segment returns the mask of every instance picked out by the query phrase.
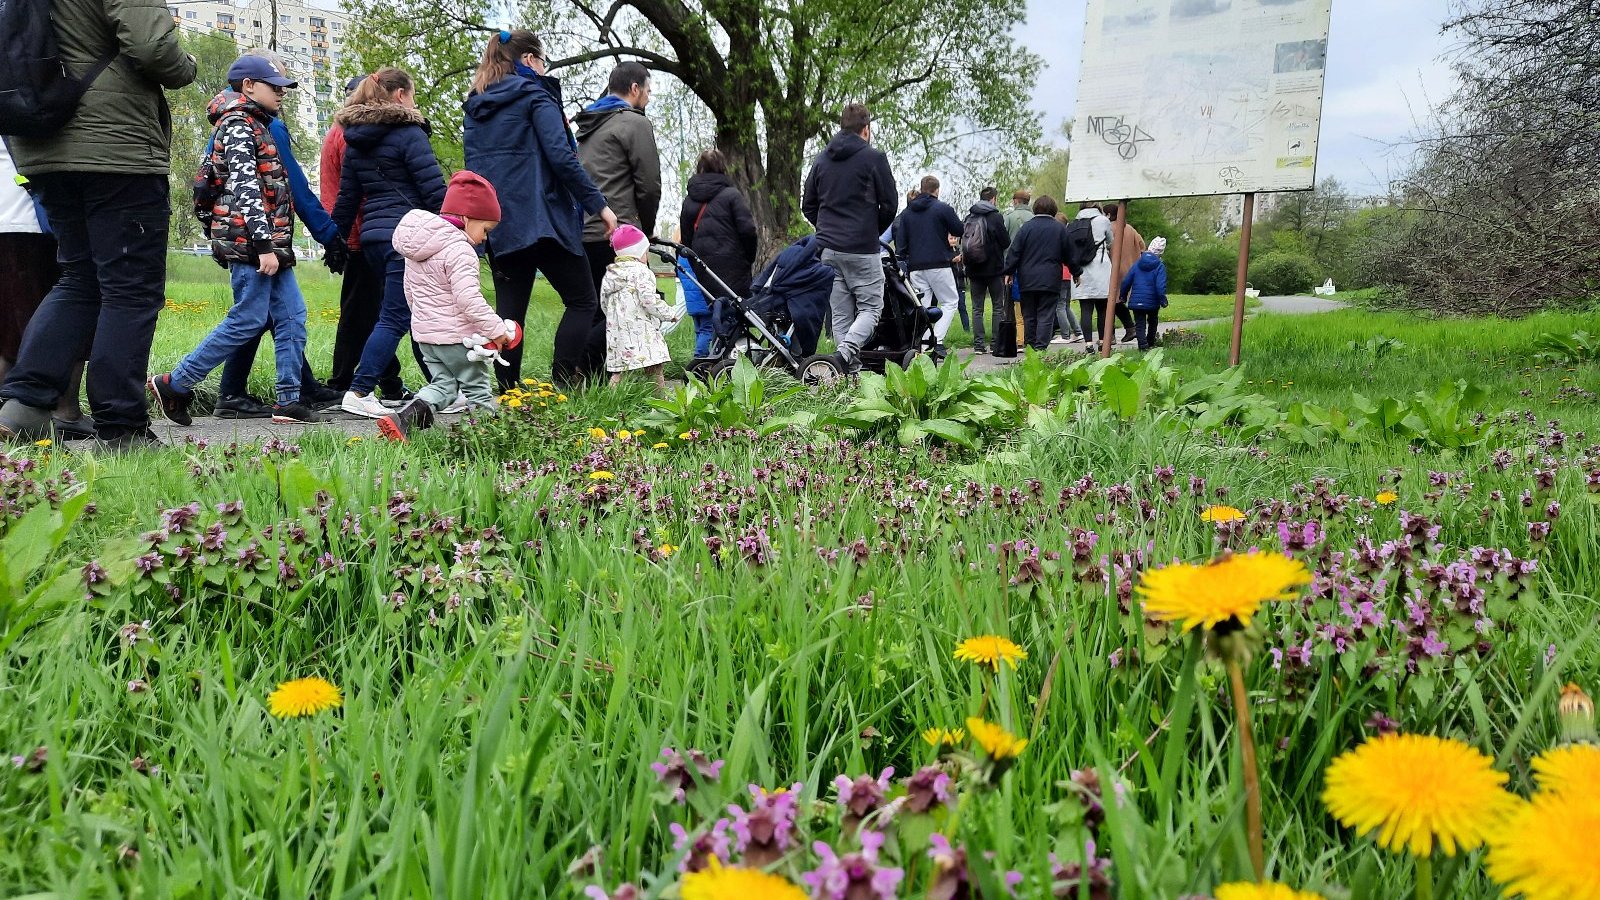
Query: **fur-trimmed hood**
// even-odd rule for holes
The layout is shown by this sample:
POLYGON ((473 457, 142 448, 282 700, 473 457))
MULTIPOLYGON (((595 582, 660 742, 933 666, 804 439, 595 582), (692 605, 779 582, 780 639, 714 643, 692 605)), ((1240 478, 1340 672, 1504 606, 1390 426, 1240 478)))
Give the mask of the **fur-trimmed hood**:
POLYGON ((369 126, 394 127, 416 126, 430 132, 429 123, 419 110, 390 102, 379 102, 347 105, 343 107, 335 114, 334 121, 348 132, 352 127, 369 126))

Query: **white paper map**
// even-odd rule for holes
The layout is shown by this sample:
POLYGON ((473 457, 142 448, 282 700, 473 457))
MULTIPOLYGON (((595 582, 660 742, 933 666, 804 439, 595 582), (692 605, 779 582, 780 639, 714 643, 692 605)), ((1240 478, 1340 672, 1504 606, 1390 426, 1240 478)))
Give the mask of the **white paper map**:
POLYGON ((1068 200, 1095 200, 1298 190, 1314 187, 1331 0, 1088 0, 1085 39, 1068 178, 1068 200))

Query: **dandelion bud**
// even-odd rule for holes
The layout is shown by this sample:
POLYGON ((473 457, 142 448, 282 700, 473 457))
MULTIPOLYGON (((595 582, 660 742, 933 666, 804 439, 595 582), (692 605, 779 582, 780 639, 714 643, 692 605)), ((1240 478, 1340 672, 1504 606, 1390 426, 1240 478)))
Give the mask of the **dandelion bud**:
POLYGON ((1594 723, 1595 708, 1592 699, 1575 683, 1569 683, 1562 688, 1558 704, 1558 708, 1562 729, 1562 737, 1565 742, 1581 742, 1592 743, 1596 741, 1596 733, 1594 723))

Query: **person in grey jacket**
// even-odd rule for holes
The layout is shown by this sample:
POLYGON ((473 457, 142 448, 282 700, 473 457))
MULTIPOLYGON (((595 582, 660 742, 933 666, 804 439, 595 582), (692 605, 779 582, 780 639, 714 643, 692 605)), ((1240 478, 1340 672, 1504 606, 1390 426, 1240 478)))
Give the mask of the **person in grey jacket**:
MULTIPOLYGON (((576 116, 578 158, 607 201, 619 223, 633 224, 648 236, 654 233, 662 192, 661 164, 653 127, 645 112, 651 93, 650 73, 643 64, 629 61, 618 64, 609 77, 608 94, 588 106, 576 116)), ((585 221, 583 244, 597 292, 609 265, 616 259, 608 238, 607 226, 598 215, 589 215, 585 221)))
POLYGON ((871 146, 871 113, 863 103, 849 103, 841 114, 841 129, 815 161, 805 181, 801 211, 816 229, 817 243, 823 248, 821 260, 837 271, 830 300, 838 359, 851 371, 860 370, 859 352, 874 334, 883 309, 884 276, 879 236, 893 222, 899 200, 887 156, 871 146))
POLYGON ((49 434, 53 412, 68 389, 73 367, 87 357, 88 397, 98 436, 117 449, 156 444, 143 391, 149 354, 159 314, 165 304, 166 254, 170 215, 171 116, 162 88, 179 88, 194 82, 197 64, 178 42, 175 23, 165 4, 152 0, 53 0, 51 10, 62 60, 72 76, 90 78, 87 90, 69 123, 53 135, 9 142, 17 170, 28 179, 57 237, 63 274, 28 325, 17 360, 0 389, 0 438, 33 440, 49 434))

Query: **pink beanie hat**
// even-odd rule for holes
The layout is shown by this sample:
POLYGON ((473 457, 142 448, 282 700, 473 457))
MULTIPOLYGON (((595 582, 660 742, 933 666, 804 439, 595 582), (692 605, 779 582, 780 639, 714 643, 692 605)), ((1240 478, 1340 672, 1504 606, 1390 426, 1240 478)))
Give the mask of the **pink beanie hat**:
POLYGON ((617 256, 628 256, 643 259, 648 251, 648 239, 642 231, 633 225, 629 224, 623 224, 614 230, 610 238, 611 245, 617 256))

